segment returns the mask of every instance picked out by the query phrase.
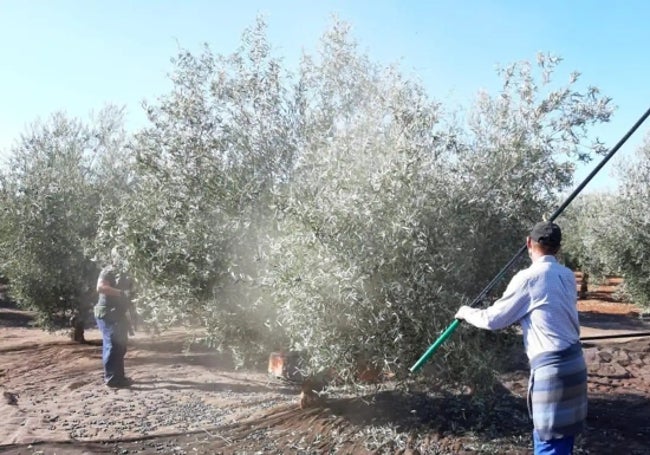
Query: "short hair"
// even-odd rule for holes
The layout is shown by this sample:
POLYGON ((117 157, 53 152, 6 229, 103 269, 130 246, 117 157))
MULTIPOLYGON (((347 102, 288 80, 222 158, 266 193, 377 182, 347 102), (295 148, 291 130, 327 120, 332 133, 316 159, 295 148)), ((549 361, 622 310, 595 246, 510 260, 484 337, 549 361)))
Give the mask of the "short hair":
POLYGON ((545 255, 556 255, 559 251, 561 246, 562 245, 558 244, 549 245, 538 242, 531 238, 531 239, 533 243, 539 251, 540 251, 545 255))

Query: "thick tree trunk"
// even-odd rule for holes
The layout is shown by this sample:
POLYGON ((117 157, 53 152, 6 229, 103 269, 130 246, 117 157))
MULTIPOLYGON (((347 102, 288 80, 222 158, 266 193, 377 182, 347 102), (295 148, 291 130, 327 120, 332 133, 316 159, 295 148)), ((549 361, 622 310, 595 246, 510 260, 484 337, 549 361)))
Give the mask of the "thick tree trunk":
POLYGON ((582 280, 580 287, 579 298, 582 299, 586 299, 588 290, 588 286, 589 274, 587 273, 583 273, 582 280))
POLYGON ((80 315, 76 314, 71 317, 70 321, 71 329, 71 339, 76 342, 81 343, 85 343, 84 330, 85 331, 83 318, 80 315))

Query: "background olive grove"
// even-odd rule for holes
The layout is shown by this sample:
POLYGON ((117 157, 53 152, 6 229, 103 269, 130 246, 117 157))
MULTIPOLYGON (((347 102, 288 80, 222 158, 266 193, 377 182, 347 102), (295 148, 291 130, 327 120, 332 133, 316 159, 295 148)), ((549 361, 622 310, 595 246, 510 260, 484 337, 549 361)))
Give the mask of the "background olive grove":
MULTIPOLYGON (((324 33, 317 53, 304 55, 297 69, 290 69, 272 51, 262 19, 242 34, 241 46, 228 55, 214 54, 207 45, 199 54, 183 50, 172 60, 171 91, 144 105, 150 123, 127 137, 119 109, 109 107, 87 123, 58 114, 27 132, 10 151, 13 160, 1 174, 3 214, 0 224, 2 267, 21 306, 37 309, 50 328, 60 314, 88 303, 99 265, 115 250, 138 282, 138 309, 147 323, 160 329, 180 324, 195 328, 210 346, 231 352, 240 364, 265 358, 270 350, 289 348, 307 351, 310 370, 335 366, 342 376, 352 379, 360 362, 388 368, 401 376, 450 320, 460 304, 473 298, 521 245, 530 226, 551 212, 565 190, 571 188, 576 161, 587 161, 605 150, 593 133, 613 114, 609 99, 580 81, 577 73, 561 73, 560 58, 541 53, 534 62, 516 62, 499 70, 502 86, 496 93, 478 93, 475 103, 460 110, 430 96, 419 82, 403 74, 398 66, 384 67, 359 50, 347 24, 337 21, 324 33)), ((646 271, 642 253, 648 250, 648 195, 648 146, 638 159, 646 164, 629 169, 621 195, 581 200, 565 221, 585 236, 569 236, 566 255, 581 265, 624 273, 631 293, 648 295, 648 281, 629 279, 646 271), (614 247, 624 238, 629 249, 614 247)), ((435 362, 435 377, 489 388, 492 369, 498 368, 498 346, 507 348, 516 338, 463 329, 443 349, 444 362, 435 362)))
POLYGON ((44 121, 35 122, 17 141, 10 153, 10 161, 1 176, 2 215, 0 219, 0 254, 2 258, 2 272, 10 282, 12 297, 25 307, 37 310, 40 323, 50 329, 68 321, 62 316, 81 309, 93 299, 97 273, 91 250, 104 204, 115 205, 116 192, 127 183, 120 163, 126 138, 122 123, 122 111, 113 107, 106 107, 87 122, 69 118, 64 113, 56 113, 44 121))
POLYGON ((624 276, 623 296, 645 308, 650 308, 650 235, 650 191, 647 183, 650 178, 650 143, 647 136, 633 159, 622 163, 618 169, 620 188, 615 194, 607 193, 588 194, 582 197, 568 210, 563 218, 570 236, 566 250, 567 260, 575 266, 591 274, 593 281, 597 282, 608 275, 624 276))

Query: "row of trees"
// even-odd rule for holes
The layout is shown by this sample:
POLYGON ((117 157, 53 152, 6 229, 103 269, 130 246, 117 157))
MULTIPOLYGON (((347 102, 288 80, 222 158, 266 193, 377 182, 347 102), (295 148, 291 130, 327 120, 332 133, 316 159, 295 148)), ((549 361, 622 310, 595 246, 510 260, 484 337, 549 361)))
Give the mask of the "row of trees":
POLYGON ((24 306, 36 310, 42 326, 53 329, 62 323, 62 315, 78 310, 93 298, 97 274, 93 244, 97 233, 97 226, 104 206, 116 203, 121 189, 117 183, 127 178, 119 165, 120 157, 126 158, 126 137, 123 126, 121 109, 105 108, 87 124, 59 113, 53 115, 48 121, 35 123, 20 139, 10 152, 10 160, 1 175, 0 257, 2 257, 2 274, 10 280, 12 297, 24 306))
MULTIPOLYGON (((216 55, 207 47, 198 55, 183 50, 172 62, 172 90, 145 107, 150 124, 131 136, 125 133, 120 109, 107 108, 86 124, 59 114, 27 131, 10 151, 13 158, 1 176, 0 256, 18 302, 39 312, 50 328, 60 313, 90 302, 99 264, 114 251, 140 284, 138 306, 145 320, 162 328, 179 323, 200 328, 208 344, 230 352, 242 363, 285 347, 307 351, 312 369, 335 365, 342 375, 353 376, 360 360, 403 374, 467 298, 471 300, 520 245, 529 227, 553 209, 559 194, 571 186, 575 164, 603 151, 603 145, 590 139, 590 128, 609 119, 611 104, 594 87, 581 88, 575 72, 564 85, 551 81, 560 59, 540 54, 535 63, 519 62, 501 69, 502 87, 496 94, 482 93, 463 116, 431 98, 421 84, 404 76, 397 67, 383 67, 358 50, 346 23, 336 22, 324 35, 317 55, 304 55, 297 71, 290 71, 272 54, 264 23, 260 20, 242 36, 241 46, 230 55, 216 55)), ((435 362, 436 379, 451 379, 486 387, 498 353, 480 348, 492 335, 464 329, 444 349, 445 363, 435 362)), ((640 190, 641 174, 636 185, 631 180, 625 194, 640 190)), ((643 221, 627 217, 620 230, 643 221)))
POLYGON ((636 158, 622 164, 618 170, 620 183, 617 193, 598 193, 588 194, 579 199, 567 212, 562 221, 566 224, 568 235, 566 255, 569 262, 597 279, 613 274, 625 277, 621 294, 646 309, 650 308, 650 192, 647 183, 650 178, 650 140, 646 139, 637 151, 636 158))

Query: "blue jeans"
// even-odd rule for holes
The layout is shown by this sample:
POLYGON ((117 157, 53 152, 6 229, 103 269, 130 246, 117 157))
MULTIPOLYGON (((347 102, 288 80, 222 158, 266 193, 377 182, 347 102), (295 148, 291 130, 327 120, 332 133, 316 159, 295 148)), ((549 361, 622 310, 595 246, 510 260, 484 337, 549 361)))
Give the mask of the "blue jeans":
POLYGON ((566 436, 562 438, 544 441, 539 438, 537 431, 533 431, 534 455, 571 455, 573 452, 574 440, 574 436, 566 436))
POLYGON ((102 359, 104 370, 104 379, 106 383, 113 383, 125 379, 124 362, 124 358, 127 350, 128 330, 125 324, 119 321, 109 321, 111 320, 96 318, 97 325, 102 334, 102 359))

